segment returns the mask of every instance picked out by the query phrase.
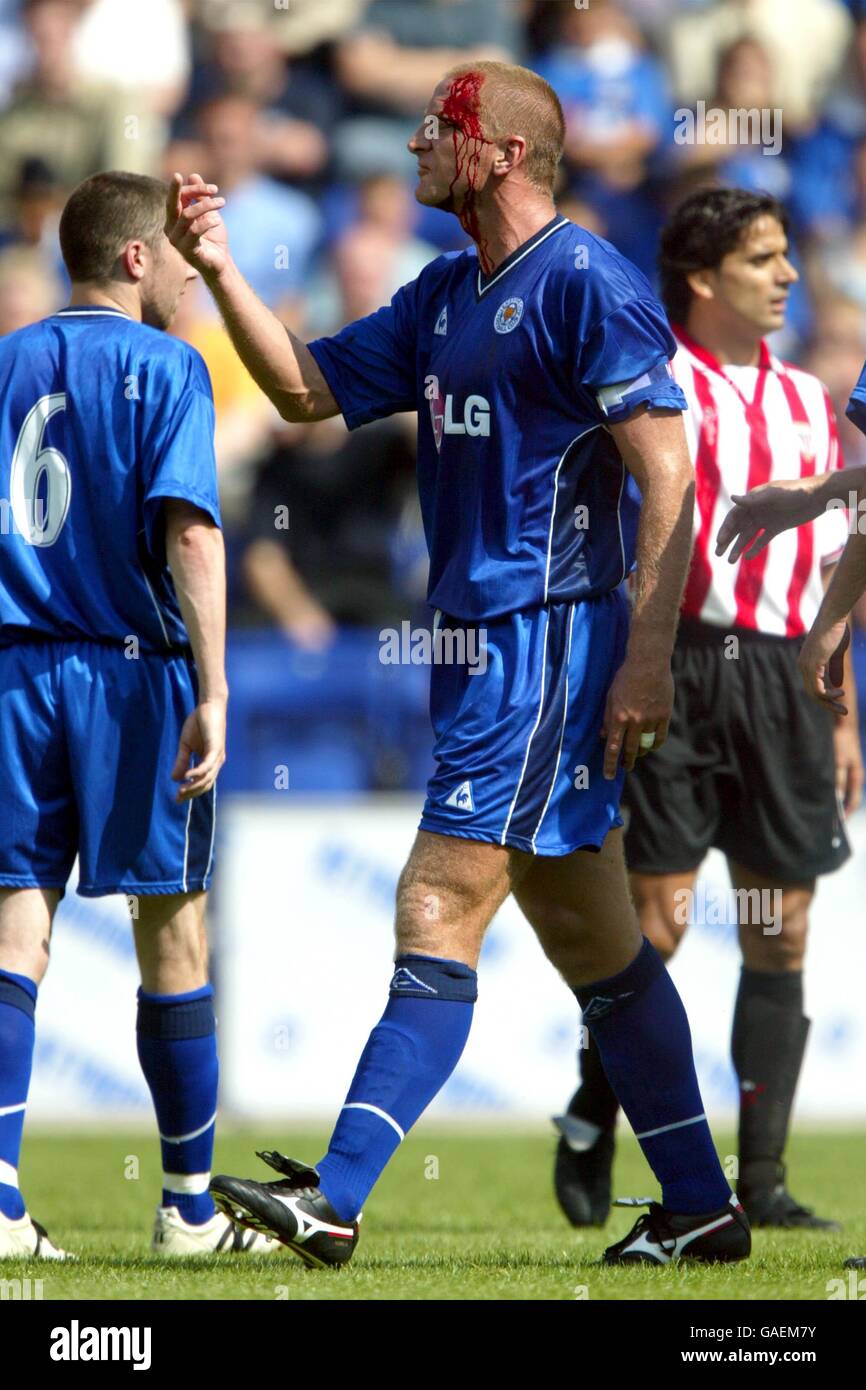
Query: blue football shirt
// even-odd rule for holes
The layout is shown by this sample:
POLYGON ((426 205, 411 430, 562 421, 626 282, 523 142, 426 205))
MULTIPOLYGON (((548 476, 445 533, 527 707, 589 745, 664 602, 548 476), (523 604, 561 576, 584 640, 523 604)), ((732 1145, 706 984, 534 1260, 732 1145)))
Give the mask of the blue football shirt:
POLYGON ((668 367, 677 348, 663 311, 644 276, 606 242, 558 215, 484 279, 474 248, 438 257, 379 311, 309 345, 350 428, 398 411, 418 410, 418 473, 420 498, 430 558, 429 602, 450 616, 475 621, 556 601, 593 598, 617 587, 633 566, 639 502, 607 425, 626 418, 641 404, 685 410, 688 406, 668 367))
POLYGON ((167 651, 188 644, 164 550, 161 503, 167 497, 189 500, 220 524, 213 437, 214 411, 210 379, 202 358, 192 347, 109 307, 81 306, 65 309, 0 341, 0 644, 40 637, 124 642, 134 636, 143 652, 167 651))

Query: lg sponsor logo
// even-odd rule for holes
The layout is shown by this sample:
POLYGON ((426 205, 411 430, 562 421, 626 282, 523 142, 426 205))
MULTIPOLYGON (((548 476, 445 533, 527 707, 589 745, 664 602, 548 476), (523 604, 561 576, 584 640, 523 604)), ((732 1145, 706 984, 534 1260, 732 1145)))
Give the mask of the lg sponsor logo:
POLYGON ((445 435, 490 436, 490 403, 485 397, 474 394, 467 396, 463 405, 462 420, 455 418, 455 397, 449 393, 442 395, 438 379, 434 374, 425 378, 425 395, 430 404, 431 420, 437 451, 441 449, 442 440, 445 435))

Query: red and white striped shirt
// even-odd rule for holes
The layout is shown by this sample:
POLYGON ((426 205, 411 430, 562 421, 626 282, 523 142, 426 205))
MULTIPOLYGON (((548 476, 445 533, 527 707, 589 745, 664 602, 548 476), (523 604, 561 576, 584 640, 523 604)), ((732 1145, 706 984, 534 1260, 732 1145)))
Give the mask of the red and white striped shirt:
POLYGON ((731 565, 726 556, 715 557, 715 537, 731 505, 731 497, 766 482, 828 472, 843 466, 834 410, 827 390, 818 378, 773 356, 763 342, 758 367, 722 365, 678 327, 674 329, 680 347, 673 360, 673 373, 690 404, 684 420, 696 477, 694 548, 682 609, 683 615, 727 628, 742 627, 795 639, 811 627, 823 596, 822 567, 837 558, 847 539, 846 513, 832 510, 815 522, 780 534, 758 557, 731 565))

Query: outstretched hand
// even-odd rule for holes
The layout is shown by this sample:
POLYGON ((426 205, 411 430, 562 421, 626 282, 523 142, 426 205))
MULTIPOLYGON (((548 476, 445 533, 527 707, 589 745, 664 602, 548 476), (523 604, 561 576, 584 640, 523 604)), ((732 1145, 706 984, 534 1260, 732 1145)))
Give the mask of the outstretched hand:
POLYGON ((204 276, 217 275, 226 268, 229 258, 227 230, 219 211, 225 204, 225 199, 218 196, 218 187, 214 184, 206 184, 200 175, 195 173, 186 177, 176 172, 171 179, 167 197, 165 231, 167 237, 189 263, 204 276))
POLYGON ((823 508, 815 493, 802 479, 790 479, 761 485, 744 494, 732 496, 733 506, 721 524, 716 541, 716 554, 721 557, 731 545, 729 562, 733 564, 744 555, 746 559, 753 559, 762 552, 772 539, 783 531, 815 519, 823 508))

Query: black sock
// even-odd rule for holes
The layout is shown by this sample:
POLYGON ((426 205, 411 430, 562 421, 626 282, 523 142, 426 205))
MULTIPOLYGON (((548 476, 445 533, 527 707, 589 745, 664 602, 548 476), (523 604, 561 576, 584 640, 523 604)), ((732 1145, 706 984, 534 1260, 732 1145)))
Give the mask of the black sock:
POLYGON ((802 1064, 810 1023, 803 1015, 803 972, 756 972, 743 967, 736 1002, 732 1033, 731 1051, 740 1086, 738 1192, 747 1195, 771 1189, 781 1180, 783 1156, 796 1087, 802 1064))
POLYGON ((597 1045, 588 1030, 582 1030, 582 1037, 586 1038, 588 1045, 579 1050, 581 1082, 568 1107, 568 1113, 579 1117, 605 1130, 614 1129, 619 1104, 605 1073, 597 1045))

